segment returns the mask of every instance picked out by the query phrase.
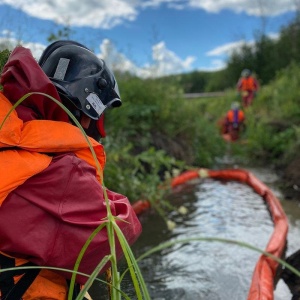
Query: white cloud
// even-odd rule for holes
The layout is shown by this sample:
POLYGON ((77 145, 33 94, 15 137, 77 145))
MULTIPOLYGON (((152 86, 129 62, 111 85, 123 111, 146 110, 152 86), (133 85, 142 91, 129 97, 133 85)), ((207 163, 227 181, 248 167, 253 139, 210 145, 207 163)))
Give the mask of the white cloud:
MULTIPOLYGON (((109 39, 104 39, 99 46, 99 53, 96 53, 97 56, 105 60, 106 64, 112 69, 116 71, 127 72, 142 78, 157 77, 185 72, 191 70, 193 62, 195 61, 195 57, 188 57, 182 61, 174 52, 168 50, 164 42, 160 42, 152 47, 152 51, 153 63, 138 67, 137 65, 116 49, 115 45, 109 39)), ((20 44, 25 47, 30 49, 35 59, 39 59, 46 46, 38 43, 28 43, 12 38, 0 37, 0 49, 7 49, 11 50, 20 44)))
POLYGON ((281 14, 290 11, 294 11, 296 8, 296 6, 300 7, 300 1, 298 0, 233 0, 149 0, 145 1, 142 1, 142 7, 157 7, 165 3, 168 7, 176 9, 183 9, 188 7, 196 9, 202 9, 208 12, 213 13, 217 13, 225 9, 233 11, 237 13, 243 12, 249 15, 258 16, 273 16, 281 14))
MULTIPOLYGON (((250 41, 240 40, 241 41, 237 41, 229 43, 224 44, 215 48, 211 50, 206 53, 206 56, 212 57, 219 56, 229 56, 235 51, 239 51, 242 47, 246 45, 249 46, 255 46, 255 42, 254 40, 250 41)), ((271 39, 275 40, 279 38, 279 34, 277 33, 269 33, 267 36, 271 39)))
POLYGON ((16 46, 21 45, 26 48, 30 49, 35 59, 39 60, 37 59, 40 57, 46 46, 41 44, 37 43, 24 42, 11 37, 0 37, 0 50, 8 49, 9 50, 13 50, 16 46))
POLYGON ((219 46, 213 49, 206 53, 207 56, 220 56, 225 55, 227 56, 231 54, 241 48, 244 44, 250 45, 254 43, 253 41, 251 42, 247 42, 244 40, 240 40, 240 41, 229 43, 219 46))
POLYGON ((123 54, 117 51, 117 50, 111 41, 105 39, 100 46, 101 53, 98 55, 106 61, 106 62, 112 69, 117 70, 126 71, 143 78, 152 77, 158 77, 173 74, 185 72, 191 70, 193 62, 195 61, 195 57, 188 57, 183 60, 179 58, 176 54, 168 49, 167 48, 164 42, 160 42, 152 47, 152 55, 153 63, 149 65, 149 63, 142 67, 137 66, 123 54))
POLYGON ((161 74, 166 75, 180 73, 191 70, 192 65, 196 58, 191 56, 189 56, 183 60, 179 57, 173 52, 167 48, 164 42, 160 42, 152 47, 152 56, 154 63, 153 67, 153 71, 158 75, 156 76, 161 76, 161 74))
MULTIPOLYGON (((133 21, 139 15, 139 10, 159 7, 164 4, 171 9, 183 9, 187 8, 202 9, 211 13, 217 13, 223 9, 227 9, 237 13, 242 12, 252 15, 268 14, 273 15, 284 12, 294 10, 297 2, 300 8, 300 0, 215 0, 100 0, 88 0, 84 1, 72 0, 0 0, 0 4, 6 4, 22 10, 27 14, 36 18, 52 20, 62 24, 81 26, 88 26, 108 29, 127 21, 133 21)), ((127 71, 142 77, 159 76, 190 71, 196 58, 192 56, 181 58, 172 51, 166 47, 165 42, 160 42, 152 47, 152 61, 142 66, 138 66, 123 54, 117 50, 115 46, 108 40, 104 40, 99 46, 100 54, 113 68, 127 71)), ((207 58, 216 57, 217 59, 211 61, 211 70, 219 69, 224 67, 223 60, 235 50, 240 49, 245 42, 244 40, 222 45, 206 53, 207 58)), ((32 43, 23 43, 39 56, 45 46, 32 43)), ((3 31, 0 35, 11 41, 11 46, 16 45, 18 41, 13 39, 17 36, 13 32, 3 31)))
POLYGON ((6 30, 2 30, 1 33, 2 36, 11 36, 15 34, 11 32, 9 32, 11 31, 4 29, 6 30))
POLYGON ((71 0, 42 0, 38 1, 34 0, 0 0, 0 4, 6 4, 23 11, 27 14, 34 17, 46 20, 52 20, 60 24, 64 24, 76 26, 85 26, 105 28, 111 28, 127 20, 131 21, 135 19, 137 15, 137 12, 133 1, 115 0, 100 0, 102 1, 94 0, 85 1, 71 0))
MULTIPOLYGON (((214 71, 220 70, 225 68, 226 66, 226 59, 235 52, 239 52, 242 48, 242 47, 246 45, 254 48, 255 46, 255 42, 254 40, 250 41, 241 40, 239 41, 224 44, 213 49, 205 53, 206 56, 211 57, 218 57, 218 58, 211 61, 211 67, 207 68, 201 68, 201 70, 214 71)), ((275 40, 279 38, 279 34, 277 33, 270 33, 269 32, 268 37, 275 40)))
POLYGON ((112 28, 126 21, 134 21, 137 17, 140 9, 145 9, 151 7, 158 7, 163 4, 167 5, 170 9, 183 9, 188 8, 201 9, 211 13, 217 13, 224 9, 227 9, 239 13, 244 12, 249 15, 261 16, 262 15, 271 16, 295 10, 296 5, 300 6, 300 0, 206 0, 100 0, 90 0, 86 1, 70 0, 10 0, 0 0, 0 4, 6 4, 23 11, 27 14, 34 17, 47 20, 53 20, 59 24, 63 24, 75 26, 87 26, 107 29, 112 28))
POLYGON ((128 72, 130 73, 138 76, 145 77, 145 75, 143 76, 143 73, 139 67, 138 67, 130 60, 123 54, 117 50, 115 46, 110 40, 106 39, 105 38, 99 46, 100 52, 98 55, 101 59, 102 58, 111 69, 123 72, 128 72))
POLYGON ((224 9, 227 9, 239 13, 244 12, 249 15, 258 16, 273 16, 281 14, 286 12, 295 10, 295 0, 241 0, 190 0, 189 3, 192 7, 204 9, 206 11, 214 13, 217 13, 224 9))

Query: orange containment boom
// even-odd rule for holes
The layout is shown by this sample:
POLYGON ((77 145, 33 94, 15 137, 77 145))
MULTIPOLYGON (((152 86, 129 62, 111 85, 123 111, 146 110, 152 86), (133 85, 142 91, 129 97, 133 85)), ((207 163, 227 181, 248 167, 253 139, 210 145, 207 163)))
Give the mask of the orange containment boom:
MULTIPOLYGON (((198 169, 187 171, 172 179, 171 186, 174 187, 193 179, 207 177, 219 180, 238 181, 248 185, 264 199, 268 208, 274 225, 274 229, 266 248, 265 251, 277 258, 281 258, 285 249, 288 230, 288 220, 279 201, 268 187, 251 173, 245 170, 240 169, 214 170, 202 169, 198 169)), ((257 263, 254 270, 251 285, 249 291, 247 300, 274 300, 274 281, 279 263, 270 257, 262 254, 257 263)), ((137 214, 143 212, 150 207, 150 204, 145 201, 138 201, 133 205, 137 214)))

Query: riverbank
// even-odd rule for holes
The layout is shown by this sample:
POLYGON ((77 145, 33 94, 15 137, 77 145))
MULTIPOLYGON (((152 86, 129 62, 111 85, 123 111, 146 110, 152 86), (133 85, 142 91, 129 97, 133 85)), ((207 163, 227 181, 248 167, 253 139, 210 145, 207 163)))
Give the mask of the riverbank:
POLYGON ((300 201, 300 157, 297 157, 291 161, 287 166, 283 167, 279 170, 277 170, 277 172, 282 180, 282 182, 280 188, 282 191, 284 195, 287 200, 291 200, 300 201))

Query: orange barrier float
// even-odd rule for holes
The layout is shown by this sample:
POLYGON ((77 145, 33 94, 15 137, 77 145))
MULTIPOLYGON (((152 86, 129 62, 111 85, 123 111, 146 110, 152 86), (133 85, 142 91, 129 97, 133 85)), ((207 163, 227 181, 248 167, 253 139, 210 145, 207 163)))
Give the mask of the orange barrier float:
MULTIPOLYGON (((265 251, 278 258, 281 258, 285 249, 288 230, 288 221, 279 201, 268 187, 251 173, 245 170, 239 169, 218 170, 198 169, 187 171, 172 179, 171 186, 174 187, 196 178, 204 178, 208 177, 213 179, 231 181, 229 180, 238 181, 247 184, 257 193, 263 198, 267 205, 274 225, 274 229, 265 251)), ((247 300, 274 300, 274 281, 279 263, 273 259, 265 255, 261 255, 255 267, 253 274, 251 285, 249 291, 247 300)), ((134 209, 138 215, 139 214, 145 211, 150 207, 150 203, 146 200, 141 200, 133 204, 134 209)))
POLYGON ((136 201, 132 206, 136 214, 139 215, 144 212, 148 210, 150 207, 150 202, 147 200, 138 200, 140 201, 136 201))

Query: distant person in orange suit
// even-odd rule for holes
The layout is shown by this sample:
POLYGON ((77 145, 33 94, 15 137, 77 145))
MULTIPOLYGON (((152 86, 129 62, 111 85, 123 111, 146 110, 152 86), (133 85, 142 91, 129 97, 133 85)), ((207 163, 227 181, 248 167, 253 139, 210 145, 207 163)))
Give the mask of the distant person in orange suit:
POLYGON ((231 141, 235 141, 239 139, 240 135, 240 133, 244 131, 245 129, 245 115, 238 102, 233 102, 231 106, 231 108, 226 114, 226 115, 221 122, 221 132, 225 140, 231 141))
POLYGON ((251 105, 254 99, 259 88, 259 84, 257 80, 252 74, 252 73, 249 69, 245 69, 241 72, 241 76, 238 81, 237 85, 237 89, 242 98, 242 101, 243 107, 247 107, 251 105))

